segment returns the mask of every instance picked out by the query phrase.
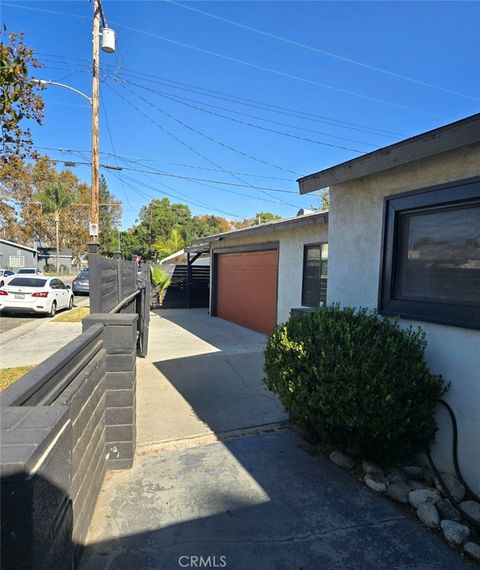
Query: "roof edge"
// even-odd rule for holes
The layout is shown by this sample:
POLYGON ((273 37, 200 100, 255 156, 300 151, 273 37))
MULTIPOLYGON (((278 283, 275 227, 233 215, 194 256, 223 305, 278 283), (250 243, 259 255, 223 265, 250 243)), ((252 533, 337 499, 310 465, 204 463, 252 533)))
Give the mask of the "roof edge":
POLYGON ((282 231, 291 227, 305 226, 313 224, 317 222, 322 223, 328 223, 328 212, 314 212, 316 213, 307 214, 261 224, 259 225, 214 235, 207 236, 194 240, 193 247, 196 250, 203 245, 226 239, 236 239, 244 236, 248 236, 253 234, 257 234, 282 231))
POLYGON ((480 143, 480 113, 468 117, 406 139, 312 174, 299 178, 298 181, 300 194, 305 194, 345 182, 351 181, 366 176, 456 149, 480 143))

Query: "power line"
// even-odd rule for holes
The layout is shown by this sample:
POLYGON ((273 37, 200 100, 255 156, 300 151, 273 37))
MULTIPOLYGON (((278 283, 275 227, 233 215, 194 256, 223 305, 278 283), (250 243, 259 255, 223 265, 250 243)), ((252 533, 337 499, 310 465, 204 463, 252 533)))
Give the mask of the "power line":
POLYGON ((305 128, 273 120, 228 108, 207 103, 178 95, 173 96, 172 94, 156 90, 134 82, 130 79, 120 79, 113 77, 116 82, 125 81, 130 84, 176 102, 191 108, 199 110, 203 112, 215 115, 230 120, 234 120, 230 117, 227 117, 221 114, 213 113, 207 110, 189 104, 184 101, 193 102, 210 108, 223 110, 232 113, 283 126, 290 128, 313 133, 333 138, 366 145, 373 147, 377 147, 374 144, 356 139, 349 138, 305 128))
MULTIPOLYGON (((209 179, 180 175, 175 173, 171 173, 158 170, 151 170, 105 164, 100 164, 100 167, 112 171, 128 171, 155 175, 168 177, 196 182, 202 182, 214 184, 254 189, 255 190, 264 190, 281 193, 292 194, 299 196, 298 192, 291 190, 260 186, 209 179)), ((74 162, 73 166, 77 165, 86 166, 91 166, 90 162, 84 160, 80 161, 71 161, 74 162)), ((65 162, 65 161, 57 159, 50 159, 54 162, 65 162)), ((286 203, 295 207, 296 205, 286 203)))
MULTIPOLYGON (((364 150, 338 145, 331 143, 320 141, 273 129, 238 119, 233 118, 213 111, 207 110, 191 104, 185 103, 167 95, 162 95, 158 92, 156 93, 163 97, 178 102, 191 108, 199 110, 214 116, 226 119, 241 125, 248 126, 264 131, 315 144, 332 148, 354 152, 361 154, 365 154, 364 150)), ((128 90, 158 110, 184 126, 198 133, 200 132, 192 127, 187 125, 164 110, 138 95, 132 90, 128 90)), ((123 80, 113 79, 119 83, 123 80)), ((120 83, 125 88, 126 88, 124 84, 120 83)), ((210 140, 214 140, 209 137, 210 140)))
MULTIPOLYGON (((107 84, 107 86, 125 101, 142 115, 175 140, 211 164, 218 168, 222 168, 218 164, 202 154, 176 136, 145 113, 130 101, 122 96, 120 93, 107 84)), ((265 188, 255 187, 260 191, 272 197, 272 196, 265 188)), ((273 167, 273 165, 255 157, 251 157, 253 159, 268 165, 273 167)), ((227 170, 223 169, 223 171, 235 178, 238 178, 227 170)), ((243 187, 247 187, 256 188, 250 184, 242 184, 243 187)), ((276 166, 277 169, 286 170, 283 167, 276 166)), ((244 154, 236 148, 235 150, 239 153, 244 154)), ((293 205, 284 201, 283 201, 286 205, 293 205)), ((280 202, 281 200, 275 197, 280 202)), ((245 155, 249 157, 251 155, 245 155)))
POLYGON ((130 70, 125 68, 115 71, 128 76, 133 76, 135 79, 158 84, 172 88, 181 90, 246 106, 290 116, 304 120, 308 120, 342 128, 364 132, 381 136, 388 136, 392 135, 400 137, 406 137, 405 133, 380 129, 359 123, 344 121, 330 117, 289 108, 224 92, 205 88, 197 85, 178 81, 134 70, 130 70), (136 78, 134 74, 142 76, 136 78))
MULTIPOLYGON (((211 168, 201 166, 169 161, 165 161, 149 158, 139 158, 127 157, 110 152, 104 151, 100 151, 100 154, 115 157, 119 160, 125 162, 137 164, 140 164, 144 162, 150 162, 162 164, 167 164, 189 168, 214 172, 225 172, 223 169, 211 168)), ((56 151, 69 154, 82 153, 88 154, 90 150, 73 149, 33 145, 36 149, 52 151, 56 151)), ((232 173, 244 176, 266 179, 286 181, 291 182, 295 182, 295 179, 290 178, 276 177, 269 176, 250 173, 232 171, 232 173)))
MULTIPOLYGON (((113 70, 118 73, 151 83, 156 83, 168 87, 198 94, 230 102, 264 110, 298 118, 356 131, 363 132, 380 136, 388 136, 392 135, 400 137, 406 137, 405 133, 380 129, 354 122, 344 121, 323 115, 301 111, 294 109, 243 97, 216 90, 209 89, 193 84, 178 81, 159 76, 130 69, 126 67, 117 67, 113 70)), ((80 58, 70 58, 67 56, 55 56, 67 59, 77 60, 80 58)), ((111 67, 107 65, 104 69, 111 67)), ((52 54, 43 54, 50 56, 52 54)), ((85 59, 81 61, 89 61, 85 59)))
MULTIPOLYGON (((108 134, 112 151, 113 151, 114 159, 117 166, 119 166, 114 145, 112 136, 105 105, 102 97, 101 102, 103 112, 105 119, 108 134)), ((123 192, 128 205, 131 209, 132 206, 129 200, 123 181, 121 181, 122 187, 123 192)))
MULTIPOLYGON (((139 180, 125 174, 125 179, 129 180, 133 183, 144 187, 166 196, 176 199, 183 199, 188 204, 210 209, 235 218, 240 218, 241 216, 228 212, 206 203, 193 200, 187 195, 172 188, 162 183, 159 184, 170 191, 166 192, 139 180)), ((154 197, 143 192, 143 196, 150 200, 154 197)), ((129 187, 136 191, 127 181, 126 183, 129 187)), ((119 173, 112 173, 114 176, 119 177, 119 173)))
MULTIPOLYGON (((220 166, 213 162, 185 143, 151 118, 142 111, 110 86, 108 87, 149 120, 158 126, 162 130, 174 138, 179 142, 190 149, 193 152, 205 160, 218 167, 220 166)), ((245 157, 277 169, 289 172, 295 175, 297 174, 295 172, 277 165, 264 161, 263 160, 243 152, 220 141, 211 138, 212 141, 224 147, 245 157)), ((122 84, 122 86, 125 90, 129 91, 142 100, 151 106, 156 107, 144 98, 132 91, 122 84)), ((202 133, 201 136, 209 136, 202 133)), ((231 173, 228 171, 224 170, 224 172, 231 173)), ((168 114, 166 112, 162 111, 164 114, 168 114)), ((193 130, 192 126, 187 128, 189 128, 193 130)), ((199 130, 196 134, 200 134, 199 130)))
POLYGON ((174 0, 164 0, 167 2, 178 7, 210 17, 215 19, 283 42, 312 51, 352 64, 397 78, 428 87, 454 95, 476 101, 480 100, 479 98, 475 97, 459 92, 407 76, 376 66, 369 64, 325 50, 299 42, 292 40, 288 38, 249 26, 199 9, 192 6, 179 3, 174 0))
POLYGON ((397 103, 337 87, 292 74, 273 69, 265 66, 253 63, 234 57, 200 47, 194 45, 140 29, 117 22, 111 22, 118 27, 150 37, 162 40, 172 44, 191 49, 199 52, 256 69, 277 75, 286 78, 291 79, 312 85, 328 89, 348 95, 406 110, 442 118, 447 118, 443 115, 397 103))

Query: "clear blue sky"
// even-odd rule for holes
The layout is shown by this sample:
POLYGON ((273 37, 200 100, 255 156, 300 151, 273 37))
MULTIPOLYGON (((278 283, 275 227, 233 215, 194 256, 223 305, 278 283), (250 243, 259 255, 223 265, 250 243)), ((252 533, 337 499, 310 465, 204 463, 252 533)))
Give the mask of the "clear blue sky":
MULTIPOLYGON (((117 162, 133 168, 297 192, 296 178, 401 139, 478 112, 480 97, 479 33, 480 2, 188 2, 184 6, 211 13, 221 20, 163 1, 103 1, 108 24, 117 31, 117 55, 102 54, 101 63, 109 69, 102 74, 101 151, 150 162, 117 162), (217 114, 316 141, 312 142, 273 133, 227 119, 217 114), (225 19, 284 38, 291 43, 228 23, 225 19), (197 88, 213 90, 219 98, 211 98, 197 88), (248 99, 243 105, 231 95, 248 99)), ((1 4, 1 18, 8 31, 25 31, 25 41, 34 48, 45 65, 36 76, 61 81, 90 93, 91 5, 87 0, 55 2, 8 0, 1 4)), ((315 197, 225 185, 201 185, 191 180, 127 171, 120 173, 105 172, 111 190, 124 204, 123 228, 133 225, 140 206, 165 192, 179 196, 174 201, 190 201, 193 213, 221 213, 213 208, 241 217, 253 216, 257 211, 270 210, 283 216, 294 215, 297 208, 315 205, 315 197)), ((88 104, 77 95, 52 86, 45 93, 46 109, 45 126, 32 129, 36 146, 88 151, 80 155, 50 151, 52 157, 89 161, 90 115, 88 104)), ((74 171, 88 183, 89 166, 77 166, 74 171)), ((101 162, 116 165, 116 158, 105 154, 101 162)))

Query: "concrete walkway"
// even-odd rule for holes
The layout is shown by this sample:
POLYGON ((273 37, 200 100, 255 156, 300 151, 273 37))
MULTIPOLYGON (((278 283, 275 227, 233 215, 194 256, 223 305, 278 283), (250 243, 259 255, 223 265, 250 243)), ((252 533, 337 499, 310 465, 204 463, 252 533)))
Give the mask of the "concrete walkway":
POLYGON ((102 490, 80 568, 84 570, 103 569, 170 569, 200 567, 246 569, 416 569, 460 569, 468 566, 439 537, 425 529, 404 510, 374 493, 331 463, 282 424, 285 417, 273 396, 264 392, 261 383, 261 351, 265 341, 263 336, 226 322, 210 318, 202 311, 168 311, 152 319, 151 351, 149 358, 138 363, 138 432, 141 444, 132 471, 109 472, 102 490))

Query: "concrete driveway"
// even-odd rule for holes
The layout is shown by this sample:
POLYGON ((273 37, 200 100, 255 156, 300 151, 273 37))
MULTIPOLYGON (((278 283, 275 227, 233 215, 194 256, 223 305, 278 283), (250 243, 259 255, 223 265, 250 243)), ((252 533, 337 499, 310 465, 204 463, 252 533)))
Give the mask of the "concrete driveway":
POLYGON ((198 438, 202 441, 212 441, 212 436, 244 429, 279 424, 287 419, 276 397, 262 385, 263 350, 266 340, 266 336, 220 319, 210 318, 204 309, 186 310, 163 310, 151 316, 148 358, 137 361, 137 443, 141 448, 168 444, 171 449, 177 440, 198 438))
POLYGON ((447 547, 439 537, 424 528, 404 510, 370 490, 333 464, 284 425, 285 415, 272 395, 265 392, 261 384, 263 336, 233 324, 208 317, 205 311, 164 311, 151 320, 150 356, 138 364, 137 386, 138 452, 132 470, 107 473, 80 566, 84 570, 111 569, 173 569, 199 567, 243 569, 317 569, 328 570, 441 569, 450 570, 468 567, 461 558, 447 547))

